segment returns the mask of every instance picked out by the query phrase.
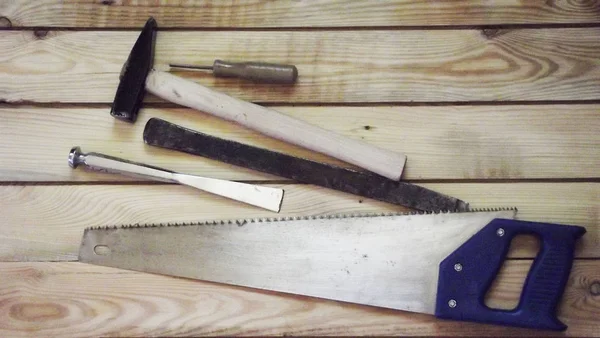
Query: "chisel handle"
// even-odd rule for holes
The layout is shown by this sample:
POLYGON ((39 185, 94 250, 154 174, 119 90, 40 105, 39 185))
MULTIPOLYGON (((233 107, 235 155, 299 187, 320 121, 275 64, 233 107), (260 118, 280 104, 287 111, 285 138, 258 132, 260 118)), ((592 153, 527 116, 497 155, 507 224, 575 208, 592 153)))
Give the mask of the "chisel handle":
POLYGON ((147 179, 164 182, 177 183, 174 177, 174 172, 140 163, 130 161, 119 158, 93 152, 85 153, 81 151, 80 147, 77 146, 72 148, 69 154, 68 159, 69 166, 75 169, 81 165, 91 170, 96 171, 123 175, 136 178, 147 179))
POLYGON ((204 112, 239 124, 274 138, 325 154, 368 170, 393 180, 400 180, 406 160, 405 155, 388 150, 376 147, 354 139, 348 138, 273 110, 220 93, 198 84, 165 72, 152 70, 146 80, 146 89, 153 94, 166 100, 204 112))

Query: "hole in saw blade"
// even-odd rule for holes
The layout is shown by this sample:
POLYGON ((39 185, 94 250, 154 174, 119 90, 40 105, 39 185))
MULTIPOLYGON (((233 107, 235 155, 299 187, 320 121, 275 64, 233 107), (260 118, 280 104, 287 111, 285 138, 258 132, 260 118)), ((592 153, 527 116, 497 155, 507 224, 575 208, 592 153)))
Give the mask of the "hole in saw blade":
POLYGON ((110 250, 111 251, 109 247, 105 245, 96 245, 93 250, 96 255, 100 255, 102 256, 110 254, 110 250))
MULTIPOLYGON (((492 309, 509 310, 515 309, 518 305, 526 278, 533 263, 533 259, 515 260, 505 259, 496 277, 485 296, 485 305, 492 309)), ((528 257, 536 257, 540 250, 540 241, 538 237, 533 235, 517 235, 512 240, 506 257, 523 257, 526 252, 528 257), (534 252, 534 256, 530 256, 530 252, 534 252)))

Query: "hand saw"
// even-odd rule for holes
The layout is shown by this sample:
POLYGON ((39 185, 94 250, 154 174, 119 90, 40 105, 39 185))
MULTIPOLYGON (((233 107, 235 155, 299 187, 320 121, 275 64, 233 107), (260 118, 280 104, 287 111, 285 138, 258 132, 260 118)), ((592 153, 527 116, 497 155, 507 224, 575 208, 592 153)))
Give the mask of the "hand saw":
POLYGON ((328 216, 303 218, 253 219, 185 224, 89 228, 84 231, 79 257, 82 262, 139 271, 183 277, 401 310, 433 314, 440 318, 544 329, 563 330, 567 327, 557 319, 555 312, 571 269, 575 241, 586 232, 582 227, 515 220, 516 208, 452 213, 328 216), (535 234, 541 239, 541 249, 530 270, 517 308, 509 311, 488 308, 484 303, 484 296, 502 265, 513 237, 518 234, 535 234))

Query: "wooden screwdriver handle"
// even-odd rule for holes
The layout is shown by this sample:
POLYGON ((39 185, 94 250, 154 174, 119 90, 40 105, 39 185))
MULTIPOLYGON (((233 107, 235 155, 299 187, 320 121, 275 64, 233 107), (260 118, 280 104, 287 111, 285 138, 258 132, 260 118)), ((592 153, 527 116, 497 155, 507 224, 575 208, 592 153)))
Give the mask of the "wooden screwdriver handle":
POLYGON ((325 154, 368 170, 393 180, 400 180, 406 160, 406 155, 373 146, 363 142, 342 136, 268 108, 235 98, 166 72, 151 70, 146 80, 146 89, 153 94, 166 100, 204 112, 239 124, 274 138, 325 154))

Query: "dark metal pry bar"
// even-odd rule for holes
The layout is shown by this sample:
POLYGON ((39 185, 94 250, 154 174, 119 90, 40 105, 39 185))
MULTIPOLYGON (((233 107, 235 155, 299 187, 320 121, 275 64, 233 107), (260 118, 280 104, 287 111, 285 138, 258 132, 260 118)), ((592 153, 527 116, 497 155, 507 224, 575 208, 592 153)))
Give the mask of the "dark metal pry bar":
POLYGON ((146 124, 143 136, 145 144, 179 151, 212 159, 305 183, 312 184, 423 211, 466 211, 470 208, 466 202, 410 183, 394 181, 369 172, 360 172, 344 168, 300 158, 219 138, 179 126, 157 118, 152 118, 146 124))

